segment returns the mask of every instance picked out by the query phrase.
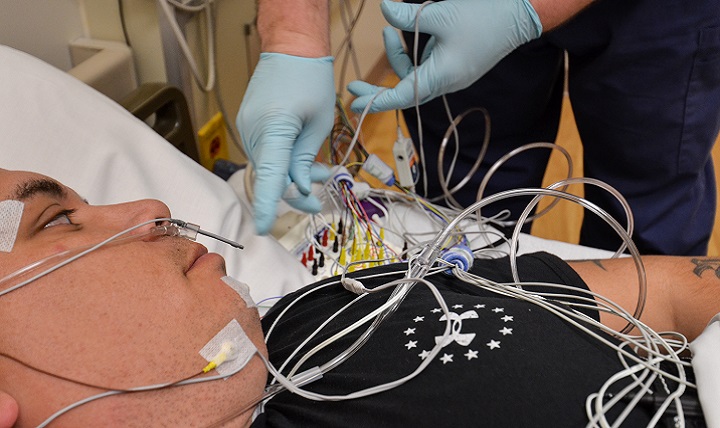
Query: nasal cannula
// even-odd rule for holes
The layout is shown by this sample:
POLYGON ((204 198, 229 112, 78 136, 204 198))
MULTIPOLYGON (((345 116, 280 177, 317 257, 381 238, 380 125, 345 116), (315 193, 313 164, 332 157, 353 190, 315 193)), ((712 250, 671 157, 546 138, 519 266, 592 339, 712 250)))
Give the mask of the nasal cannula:
POLYGON ((12 280, 20 277, 29 275, 41 268, 47 268, 41 272, 11 287, 0 291, 0 297, 18 289, 102 247, 109 245, 138 241, 151 237, 167 236, 172 237, 181 237, 195 241, 198 234, 204 235, 222 242, 239 249, 244 248, 241 244, 201 229, 198 225, 181 220, 169 218, 162 218, 147 221, 124 230, 96 244, 69 249, 34 262, 0 279, 0 290, 6 284, 12 280), (149 224, 166 222, 166 224, 157 225, 142 233, 138 233, 127 236, 131 232, 149 224))

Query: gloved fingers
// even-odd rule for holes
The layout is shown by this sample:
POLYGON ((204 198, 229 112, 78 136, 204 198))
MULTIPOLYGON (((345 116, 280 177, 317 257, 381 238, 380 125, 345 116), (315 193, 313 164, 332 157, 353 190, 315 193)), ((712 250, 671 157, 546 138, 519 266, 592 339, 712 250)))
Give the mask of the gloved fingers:
POLYGON ((391 66, 395 72, 401 79, 413 70, 413 63, 405 48, 397 31, 394 27, 385 27, 383 30, 383 38, 386 51, 386 55, 391 66))
POLYGON ((326 166, 320 163, 316 162, 312 166, 310 172, 310 178, 312 182, 319 183, 323 183, 329 179, 332 173, 330 169, 326 166))
POLYGON ((415 105, 415 79, 417 74, 418 82, 417 90, 419 103, 422 104, 430 100, 435 96, 431 91, 430 80, 424 77, 428 72, 428 66, 422 65, 417 68, 417 73, 414 72, 410 73, 404 78, 393 88, 387 88, 374 86, 361 81, 351 82, 347 89, 352 93, 359 96, 351 103, 351 111, 359 113, 364 110, 368 103, 373 102, 368 112, 373 113, 407 108, 415 105), (374 95, 381 91, 383 92, 377 95, 374 95))
MULTIPOLYGON (((304 194, 300 191, 295 183, 289 182, 281 198, 294 208, 305 212, 314 213, 320 212, 322 207, 321 201, 313 194, 304 194)), ((331 170, 324 165, 314 161, 310 169, 309 177, 312 182, 325 182, 331 176, 331 170)))
POLYGON ((386 20, 394 27, 407 32, 415 32, 416 28, 419 32, 431 34, 448 31, 453 28, 447 20, 448 13, 439 13, 446 5, 442 3, 435 3, 425 5, 399 2, 395 2, 391 0, 383 0, 381 4, 381 10, 386 20), (418 17, 418 10, 420 13, 418 17))
POLYGON ((282 138, 266 134, 265 140, 252 153, 252 163, 255 168, 255 178, 253 188, 255 196, 253 203, 255 218, 255 224, 258 234, 268 234, 275 220, 277 212, 277 205, 290 180, 287 174, 291 160, 291 155, 293 147, 293 138, 282 138))
POLYGON ((357 97, 351 104, 351 110, 356 113, 360 113, 364 110, 368 103, 372 101, 376 94, 388 88, 373 85, 363 81, 353 81, 348 84, 347 88, 350 93, 357 97))
MULTIPOLYGON (((281 196, 276 199, 270 199, 276 194, 261 193, 255 197, 254 203, 255 221, 256 230, 258 234, 263 235, 269 233, 275 221, 278 203, 281 198, 294 208, 309 213, 317 213, 321 211, 322 207, 322 203, 315 195, 311 194, 306 195, 300 192, 296 184, 290 181, 290 178, 286 176, 282 180, 282 189, 280 193, 281 196)), ((331 172, 326 166, 316 162, 312 166, 310 170, 309 177, 312 182, 323 182, 330 178, 331 172)), ((261 183, 258 188, 258 178, 256 175, 255 184, 256 193, 261 188, 269 188, 261 183)))
POLYGON ((292 149, 292 161, 289 165, 289 176, 303 194, 309 194, 311 191, 311 170, 321 146, 332 128, 332 124, 334 119, 332 108, 326 118, 320 113, 309 123, 304 127, 298 136, 292 149))
POLYGON ((322 209, 322 204, 318 198, 313 194, 304 194, 300 192, 295 183, 290 183, 287 187, 283 195, 282 199, 294 208, 307 213, 319 213, 322 209))
POLYGON ((260 171, 256 171, 255 181, 253 187, 254 192, 253 209, 255 217, 255 224, 256 230, 259 235, 264 235, 268 233, 275 221, 277 213, 277 206, 289 180, 288 175, 280 175, 263 173, 261 169, 260 171))
POLYGON ((422 64, 426 62, 426 61, 430 56, 437 42, 437 41, 436 37, 432 36, 428 41, 425 46, 423 50, 419 64, 422 64))

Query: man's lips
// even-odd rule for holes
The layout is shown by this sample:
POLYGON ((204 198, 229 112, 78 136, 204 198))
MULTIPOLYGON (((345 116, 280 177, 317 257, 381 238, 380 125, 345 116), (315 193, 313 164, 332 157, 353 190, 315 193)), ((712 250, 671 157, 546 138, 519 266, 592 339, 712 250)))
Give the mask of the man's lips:
POLYGON ((208 255, 208 251, 207 248, 199 244, 192 245, 192 250, 190 253, 190 259, 188 264, 188 268, 186 269, 186 273, 194 268, 200 261, 204 256, 208 255))

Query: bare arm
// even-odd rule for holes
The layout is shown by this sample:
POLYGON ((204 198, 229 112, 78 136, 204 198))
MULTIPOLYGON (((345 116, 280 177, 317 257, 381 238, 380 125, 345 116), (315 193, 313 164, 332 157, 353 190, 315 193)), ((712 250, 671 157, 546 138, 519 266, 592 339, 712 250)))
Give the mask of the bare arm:
MULTIPOLYGON (((676 331, 682 333, 690 340, 695 339, 702 331, 712 317, 720 311, 720 258, 651 256, 643 258, 647 274, 647 297, 645 310, 639 319, 656 331, 676 331)), ((597 261, 571 262, 570 266, 580 275, 592 291, 602 295, 619 304, 632 313, 635 307, 638 293, 638 282, 634 262, 630 259, 614 259, 597 261)), ((625 322, 617 317, 601 313, 601 322, 616 329, 624 328, 625 322)))
POLYGON ((578 13, 594 0, 530 0, 530 2, 540 18, 544 31, 549 31, 563 23, 578 13))
POLYGON ((321 57, 330 55, 329 20, 329 0, 258 0, 258 10, 257 25, 261 40, 261 48, 263 52, 274 52, 306 57, 321 57))

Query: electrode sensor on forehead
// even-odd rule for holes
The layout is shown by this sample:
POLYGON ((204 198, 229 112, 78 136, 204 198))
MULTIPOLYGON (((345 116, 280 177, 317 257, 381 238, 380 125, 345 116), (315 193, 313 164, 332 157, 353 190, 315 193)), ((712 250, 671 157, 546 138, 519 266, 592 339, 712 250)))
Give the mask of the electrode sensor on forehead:
POLYGON ((14 246, 17 235, 20 225, 24 208, 24 202, 13 200, 6 200, 4 201, 0 201, 0 252, 10 252, 14 246))

